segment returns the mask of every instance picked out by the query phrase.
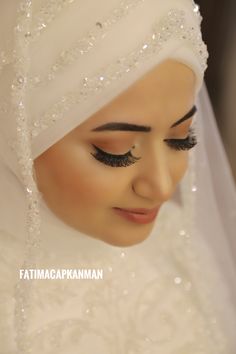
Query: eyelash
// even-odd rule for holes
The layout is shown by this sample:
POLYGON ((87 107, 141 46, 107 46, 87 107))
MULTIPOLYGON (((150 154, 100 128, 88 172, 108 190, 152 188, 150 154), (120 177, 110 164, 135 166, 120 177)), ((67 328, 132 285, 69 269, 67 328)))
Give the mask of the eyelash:
POLYGON ((188 150, 192 149, 196 144, 197 146, 197 138, 193 129, 191 128, 190 127, 189 134, 185 139, 166 139, 164 140, 170 148, 172 148, 178 151, 184 150, 188 150))
POLYGON ((132 151, 128 151, 127 153, 120 155, 116 155, 108 153, 98 148, 97 146, 93 145, 91 145, 95 148, 96 152, 95 153, 91 153, 94 158, 103 163, 112 167, 126 167, 131 165, 138 161, 141 158, 137 157, 134 157, 131 152, 132 151))
MULTIPOLYGON (((106 165, 113 167, 127 167, 135 163, 142 158, 136 157, 132 155, 131 150, 126 153, 121 155, 116 155, 108 153, 102 150, 96 146, 92 144, 92 145, 96 151, 95 153, 91 153, 92 156, 97 160, 106 165)), ((189 150, 194 147, 197 143, 197 139, 194 133, 193 129, 190 129, 188 137, 184 139, 166 139, 164 140, 170 148, 178 151, 182 151, 189 150)))

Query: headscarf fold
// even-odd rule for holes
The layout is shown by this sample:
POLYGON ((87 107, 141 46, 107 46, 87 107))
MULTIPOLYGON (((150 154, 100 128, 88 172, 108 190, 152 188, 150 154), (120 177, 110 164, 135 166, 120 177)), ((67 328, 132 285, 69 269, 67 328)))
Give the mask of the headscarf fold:
MULTIPOLYGON (((201 88, 208 53, 202 40, 200 26, 201 18, 198 5, 189 0, 101 0, 97 2, 90 0, 34 0, 18 0, 13 2, 2 2, 0 6, 0 76, 0 128, 1 210, 0 229, 25 241, 26 250, 24 267, 33 267, 38 251, 40 235, 44 242, 54 226, 58 232, 74 239, 76 232, 52 215, 39 195, 33 173, 33 160, 68 133, 124 91, 150 70, 167 59, 174 59, 189 66, 194 72, 196 77, 196 96, 201 88)), ((170 203, 178 201, 180 215, 185 228, 180 230, 177 222, 175 231, 184 237, 189 233, 195 235, 194 221, 196 216, 194 212, 207 212, 202 194, 195 194, 198 190, 203 191, 206 180, 211 184, 211 176, 209 172, 204 180, 194 173, 205 152, 198 150, 200 158, 195 161, 193 153, 189 170, 179 188, 178 193, 170 203)), ((16 288, 16 327, 19 331, 17 339, 19 352, 25 353, 27 349, 27 319, 22 313, 28 313, 30 298, 27 287, 20 282, 16 288)), ((228 275, 229 283, 233 278, 235 270, 223 227, 218 228, 217 242, 222 243, 226 258, 223 269, 228 275)), ((198 228, 202 231, 203 239, 207 235, 210 218, 199 219, 198 228)), ((212 218, 218 218, 219 226, 223 223, 215 209, 212 213, 212 218)), ((225 177, 225 183, 230 180, 231 191, 235 196, 229 172, 225 177)), ((168 223, 164 213, 158 224, 168 223)), ((220 254, 216 247, 215 259, 220 254)), ((214 197, 215 189, 208 192, 214 197)), ((232 226, 235 219, 232 215, 231 222, 232 226)))

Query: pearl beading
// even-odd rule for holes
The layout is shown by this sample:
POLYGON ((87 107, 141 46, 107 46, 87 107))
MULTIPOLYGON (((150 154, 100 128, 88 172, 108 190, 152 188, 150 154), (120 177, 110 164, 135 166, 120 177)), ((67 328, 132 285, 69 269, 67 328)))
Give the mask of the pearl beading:
MULTIPOLYGON (((51 108, 40 117, 40 119, 34 121, 31 127, 31 134, 32 138, 36 137, 44 130, 48 128, 56 122, 64 117, 66 112, 74 105, 100 92, 114 81, 121 79, 132 71, 142 63, 154 55, 159 53, 167 42, 172 39, 176 39, 182 41, 186 41, 193 49, 201 64, 202 72, 206 69, 207 65, 208 52, 205 44, 202 40, 200 29, 189 25, 186 22, 184 10, 172 9, 168 13, 161 21, 155 24, 151 33, 143 43, 137 48, 124 57, 117 58, 116 61, 100 70, 96 75, 89 77, 85 77, 75 90, 67 93, 61 97, 59 101, 53 104, 51 108)), ((196 10, 194 6, 193 11, 196 10)))

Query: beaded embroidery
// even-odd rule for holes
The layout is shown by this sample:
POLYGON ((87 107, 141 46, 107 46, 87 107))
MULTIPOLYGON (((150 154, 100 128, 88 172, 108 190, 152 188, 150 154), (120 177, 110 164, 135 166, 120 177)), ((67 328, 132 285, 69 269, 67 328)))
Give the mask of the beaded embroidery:
MULTIPOLYGON (((29 41, 33 41, 42 34, 45 29, 49 26, 56 17, 56 15, 60 13, 65 7, 70 5, 76 1, 74 0, 45 0, 45 4, 41 7, 38 13, 35 17, 34 24, 33 26, 29 26, 25 31, 23 36, 29 41)), ((12 53, 8 53, 5 51, 0 51, 0 75, 4 66, 11 63, 14 58, 17 60, 15 51, 12 53)), ((24 5, 22 5, 21 13, 23 14, 24 10, 24 5)))
POLYGON ((0 75, 1 73, 1 72, 4 66, 10 63, 10 55, 5 52, 6 51, 1 51, 0 54, 0 75))
MULTIPOLYGON (((144 2, 146 0, 122 0, 117 8, 113 9, 111 14, 106 18, 96 23, 93 29, 90 30, 85 38, 79 39, 74 44, 71 49, 62 52, 48 73, 44 78, 36 77, 30 80, 32 86, 44 83, 53 79, 56 73, 63 68, 77 59, 79 55, 85 54, 91 50, 99 39, 103 39, 111 26, 117 23, 121 19, 129 13, 131 9, 140 3, 144 2)), ((36 40, 49 26, 59 13, 68 6, 74 3, 76 0, 52 0, 44 2, 46 3, 40 8, 39 12, 35 16, 34 24, 31 29, 28 29, 25 33, 25 38, 31 41, 36 40)), ((12 55, 1 50, 0 55, 0 74, 3 67, 12 62, 12 55)))
MULTIPOLYGON (((17 119, 17 152, 19 165, 21 169, 24 184, 28 203, 27 226, 28 233, 26 254, 24 268, 34 268, 34 261, 35 261, 39 244, 40 227, 39 206, 39 196, 32 172, 33 162, 31 154, 31 137, 35 137, 41 132, 59 119, 63 117, 64 112, 70 108, 72 104, 77 103, 91 95, 99 92, 113 81, 123 77, 136 67, 144 60, 157 53, 161 50, 163 45, 171 38, 175 38, 189 42, 193 48, 201 63, 203 72, 206 66, 207 53, 206 48, 201 39, 201 34, 196 28, 187 26, 184 18, 185 12, 178 10, 171 10, 161 23, 157 23, 152 33, 142 45, 141 47, 130 53, 124 58, 118 58, 116 62, 112 64, 93 77, 85 77, 83 81, 76 92, 71 92, 62 97, 60 101, 54 105, 50 111, 45 113, 41 120, 34 122, 30 136, 28 128, 28 120, 26 102, 26 92, 29 85, 28 71, 29 69, 29 60, 28 49, 30 41, 44 30, 55 17, 56 14, 66 5, 72 4, 75 0, 59 1, 50 1, 45 3, 48 8, 48 12, 44 10, 46 7, 41 9, 46 17, 39 16, 40 20, 37 24, 37 33, 31 30, 32 6, 32 0, 25 0, 20 3, 18 24, 15 29, 16 37, 16 41, 15 52, 13 52, 13 58, 8 57, 5 52, 1 52, 0 63, 0 70, 13 59, 15 70, 15 80, 12 85, 12 97, 17 119)), ((15 309, 15 320, 19 353, 25 354, 30 352, 27 340, 27 320, 29 308, 30 291, 30 283, 20 281, 17 285, 15 293, 16 304, 15 309)), ((105 27, 103 22, 96 22, 98 33, 102 32, 105 27)), ((198 17, 198 9, 194 6, 194 11, 198 17)), ((130 4, 134 3, 130 0, 130 4)))
MULTIPOLYGON (((12 102, 16 116, 17 136, 16 152, 27 199, 27 228, 26 251, 25 259, 23 267, 27 269, 32 267, 36 258, 39 242, 40 228, 39 205, 39 197, 37 187, 33 177, 32 169, 33 161, 31 154, 31 140, 28 128, 28 121, 26 97, 29 67, 30 63, 28 51, 28 41, 23 39, 24 35, 29 29, 31 24, 32 10, 32 0, 25 0, 20 3, 18 10, 19 17, 17 26, 15 28, 15 51, 19 56, 18 60, 14 61, 15 78, 12 84, 12 102)), ((31 284, 24 281, 19 281, 15 288, 15 297, 16 301, 15 310, 15 322, 17 337, 18 352, 23 354, 28 353, 29 349, 25 339, 27 335, 27 318, 29 314, 30 306, 30 296, 31 284)))
POLYGON ((53 80, 57 73, 63 70, 69 65, 76 61, 80 55, 84 55, 92 50, 96 44, 96 43, 104 39, 107 33, 111 28, 115 24, 129 14, 132 9, 139 4, 144 2, 146 0, 122 0, 117 8, 113 9, 109 15, 101 21, 97 22, 91 30, 82 38, 78 38, 75 42, 70 49, 65 50, 61 52, 49 71, 45 76, 41 77, 37 76, 31 79, 31 83, 32 87, 44 85, 53 80))
POLYGON ((75 2, 75 0, 45 0, 43 5, 40 9, 34 21, 33 20, 34 23, 30 32, 28 32, 28 38, 29 36, 31 40, 33 40, 43 33, 42 32, 52 23, 52 22, 61 11, 75 2))
POLYGON ((63 117, 65 112, 68 111, 73 104, 77 104, 91 96, 99 92, 113 82, 121 78, 133 70, 145 60, 160 52, 166 42, 173 38, 185 41, 190 44, 200 61, 203 73, 206 68, 206 62, 208 55, 206 46, 202 40, 200 31, 194 27, 190 27, 186 23, 184 10, 174 9, 169 11, 167 16, 163 18, 161 22, 156 23, 151 34, 148 37, 137 49, 129 53, 126 57, 118 58, 115 62, 104 68, 96 75, 92 77, 85 77, 82 82, 76 90, 66 94, 45 113, 40 119, 35 121, 31 127, 31 131, 32 137, 36 137, 41 132, 63 117))
MULTIPOLYGON (((41 8, 38 13, 34 22, 35 24, 32 29, 30 25, 25 31, 24 36, 25 38, 32 41, 36 39, 49 25, 55 18, 57 14, 67 6, 73 3, 76 0, 45 0, 45 4, 41 8)), ((4 66, 11 63, 15 55, 15 51, 11 54, 6 52, 2 50, 0 53, 0 75, 4 66)), ((21 14, 25 13, 24 12, 24 6, 23 4, 20 10, 21 14)))
MULTIPOLYGON (((211 297, 205 294, 205 288, 203 284, 196 283, 190 274, 195 270, 201 279, 202 267, 190 252, 194 249, 186 247, 184 239, 179 239, 174 230, 183 227, 181 216, 177 213, 167 231, 155 235, 160 241, 160 235, 165 241, 155 242, 156 250, 154 259, 150 257, 148 263, 137 252, 135 256, 127 250, 109 254, 105 252, 103 256, 95 260, 87 259, 82 250, 79 254, 80 262, 85 268, 92 267, 103 268, 105 274, 103 282, 90 282, 81 286, 74 283, 59 282, 42 285, 38 283, 32 294, 32 298, 35 308, 32 318, 33 322, 38 319, 38 309, 42 315, 46 308, 51 319, 47 324, 39 324, 36 330, 29 333, 29 345, 33 354, 41 351, 43 342, 43 353, 61 352, 71 345, 82 350, 83 344, 83 336, 99 337, 107 349, 102 353, 141 353, 156 353, 156 347, 163 353, 169 352, 169 347, 173 348, 175 353, 182 353, 183 347, 186 352, 207 354, 215 347, 218 353, 226 353, 226 343, 220 331, 218 320, 211 306, 211 297), (81 312, 75 310, 72 315, 68 310, 68 316, 62 318, 57 316, 58 309, 67 308, 67 304, 72 307, 76 300, 81 306, 81 312), (154 317, 157 328, 152 331, 151 322, 154 317), (199 309, 202 298, 205 305, 203 313, 199 309), (152 269, 158 269, 154 276, 148 272, 152 269), (176 345, 177 338, 181 338, 181 342, 176 345), (190 266, 186 269, 181 267, 186 264, 190 266)), ((55 265, 53 257, 46 253, 43 260, 47 269, 55 265)), ((170 209, 165 216, 169 221, 170 209)), ((67 260, 60 265, 64 268, 67 260)), ((76 259, 74 267, 78 266, 76 259)))

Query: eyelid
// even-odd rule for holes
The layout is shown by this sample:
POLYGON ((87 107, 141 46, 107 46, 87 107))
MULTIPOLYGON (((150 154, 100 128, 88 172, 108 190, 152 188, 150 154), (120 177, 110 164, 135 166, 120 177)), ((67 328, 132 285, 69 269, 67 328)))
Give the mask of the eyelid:
MULTIPOLYGON (((184 137, 180 137, 174 136, 164 139, 164 141, 172 140, 173 142, 173 140, 180 141, 186 140, 189 136, 196 135, 195 132, 195 130, 193 126, 190 126, 188 129, 188 131, 181 135, 184 135, 184 137)), ((179 132, 178 135, 180 135, 179 132)))
POLYGON ((187 121, 182 124, 171 129, 170 136, 168 139, 185 139, 183 138, 179 138, 179 136, 189 137, 188 136, 189 134, 194 131, 194 123, 192 120, 189 125, 189 121, 187 121))
POLYGON ((118 134, 115 132, 117 134, 116 136, 114 140, 112 136, 109 140, 106 135, 104 139, 99 139, 93 138, 95 139, 89 139, 89 145, 94 147, 96 149, 94 150, 99 149, 102 153, 107 155, 107 157, 112 157, 116 158, 118 157, 122 158, 123 157, 127 157, 135 159, 138 158, 138 159, 142 157, 136 157, 137 155, 141 156, 142 152, 139 147, 142 145, 143 137, 141 137, 135 132, 136 133, 125 132, 121 134, 118 134), (111 148, 104 147, 102 146, 105 141, 105 146, 110 144, 111 148), (125 133, 129 134, 124 139, 123 134, 125 133), (115 149, 113 146, 113 142, 115 140, 115 149), (135 146, 135 151, 134 149, 135 146))
POLYGON ((180 129, 184 127, 189 127, 193 124, 194 120, 193 119, 194 117, 193 116, 188 119, 182 122, 182 123, 171 128, 171 130, 176 130, 180 129))
POLYGON ((195 146, 196 144, 197 146, 197 138, 195 134, 195 130, 191 128, 187 137, 182 139, 166 139, 164 140, 170 148, 171 148, 178 151, 179 150, 189 150, 195 146))
POLYGON ((131 150, 126 153, 122 155, 116 155, 108 153, 102 150, 95 145, 93 143, 92 145, 96 151, 95 153, 91 153, 92 156, 97 160, 101 162, 106 165, 108 165, 111 167, 127 167, 133 164, 139 160, 141 159, 132 155, 131 150))
POLYGON ((115 138, 108 138, 94 139, 90 140, 91 145, 93 145, 108 153, 120 155, 127 152, 134 145, 135 141, 134 137, 132 135, 132 138, 124 139, 122 135, 122 138, 119 136, 115 138))
POLYGON ((95 149, 96 150, 103 153, 104 154, 115 157, 120 157, 124 156, 129 155, 130 152, 131 154, 131 150, 128 151, 122 154, 116 154, 105 151, 102 149, 93 144, 92 145, 95 149))

